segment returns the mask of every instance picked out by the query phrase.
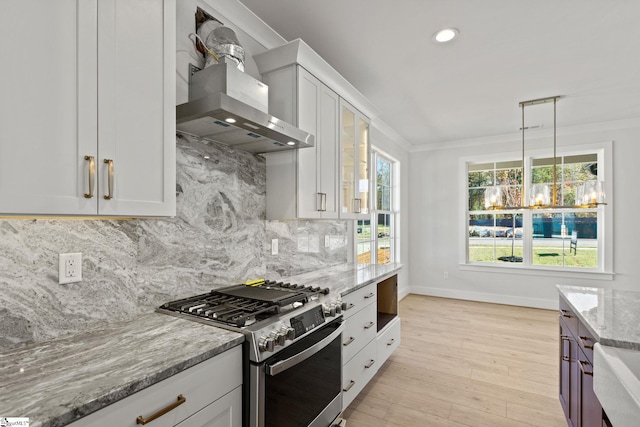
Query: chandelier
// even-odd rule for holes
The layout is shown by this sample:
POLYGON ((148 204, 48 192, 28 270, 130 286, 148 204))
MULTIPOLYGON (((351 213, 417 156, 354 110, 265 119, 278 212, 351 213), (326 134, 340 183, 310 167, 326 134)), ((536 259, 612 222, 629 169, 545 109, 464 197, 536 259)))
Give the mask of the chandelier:
POLYGON ((556 105, 560 96, 549 97, 520 102, 519 104, 522 114, 522 183, 521 204, 517 206, 506 206, 504 202, 505 196, 504 189, 500 186, 494 186, 486 188, 484 196, 485 208, 489 210, 510 209, 510 210, 535 209, 588 208, 594 208, 600 205, 605 205, 604 181, 585 181, 575 186, 575 205, 558 204, 557 164, 556 123, 556 105), (532 185, 530 190, 527 190, 527 183, 525 173, 525 107, 528 106, 541 104, 553 102, 553 162, 552 171, 553 181, 551 185, 538 183, 532 185))

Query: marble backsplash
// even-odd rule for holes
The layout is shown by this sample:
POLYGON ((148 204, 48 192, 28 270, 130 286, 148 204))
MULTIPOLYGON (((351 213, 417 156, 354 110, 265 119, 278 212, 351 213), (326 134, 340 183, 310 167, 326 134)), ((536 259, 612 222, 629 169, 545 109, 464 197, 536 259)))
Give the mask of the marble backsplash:
POLYGON ((222 145, 181 137, 177 141, 177 212, 175 218, 130 220, 126 221, 0 219, 0 348, 9 349, 33 342, 41 342, 93 328, 104 323, 130 319, 152 310, 165 301, 259 277, 281 278, 347 262, 347 221, 265 221, 266 173, 264 158, 222 145), (83 252, 83 282, 64 285, 58 285, 58 253, 83 252), (279 242, 279 255, 271 255, 271 241, 276 237, 279 242))

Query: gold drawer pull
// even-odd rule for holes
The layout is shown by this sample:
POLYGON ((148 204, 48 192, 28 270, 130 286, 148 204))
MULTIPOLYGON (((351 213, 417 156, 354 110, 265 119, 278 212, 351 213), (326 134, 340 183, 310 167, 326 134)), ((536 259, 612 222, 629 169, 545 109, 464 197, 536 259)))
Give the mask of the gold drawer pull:
POLYGON ((104 159, 104 163, 109 165, 108 166, 108 194, 103 196, 105 200, 110 200, 113 198, 114 192, 113 188, 114 186, 114 163, 112 159, 104 159))
POLYGON ((355 339, 354 337, 349 337, 349 338, 345 343, 344 341, 343 346, 347 346, 351 344, 351 343, 356 340, 355 339))
POLYGON ((85 156, 84 159, 89 162, 88 165, 88 193, 85 193, 84 196, 86 198, 94 198, 95 176, 95 160, 93 156, 85 156))
POLYGON ((588 345, 584 342, 589 341, 589 338, 585 336, 581 336, 579 337, 582 345, 585 349, 589 349, 593 350, 593 345, 588 345))
POLYGON ((364 296, 365 299, 368 299, 375 296, 375 294, 373 293, 369 293, 369 294, 364 296))
POLYGON ((162 416, 186 402, 186 398, 181 394, 177 396, 177 401, 170 405, 162 409, 149 417, 145 420, 142 416, 138 416, 136 420, 136 424, 140 424, 144 425, 162 416))
POLYGON ((396 340, 392 338, 387 344, 387 346, 391 346, 395 341, 396 340))
POLYGON ((367 368, 367 369, 374 365, 375 361, 376 360, 371 359, 369 363, 366 366, 365 364, 365 368, 367 368))
POLYGON ((345 388, 343 388, 343 392, 347 392, 355 385, 355 381, 351 380, 350 381, 349 385, 345 388))
POLYGON ((376 322, 371 321, 365 326, 364 325, 364 329, 369 329, 376 324, 374 323, 376 322))
POLYGON ((585 366, 590 365, 588 366, 592 365, 587 361, 584 361, 580 360, 579 363, 581 372, 585 375, 593 376, 593 372, 591 372, 585 371, 585 366))

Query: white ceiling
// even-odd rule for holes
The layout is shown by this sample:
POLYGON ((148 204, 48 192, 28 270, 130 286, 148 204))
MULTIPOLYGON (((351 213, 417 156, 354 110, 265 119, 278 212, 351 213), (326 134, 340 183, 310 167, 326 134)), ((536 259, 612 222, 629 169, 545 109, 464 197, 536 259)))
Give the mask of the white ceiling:
MULTIPOLYGON (((557 122, 560 127, 640 117, 640 1, 633 0, 290 0, 239 0, 288 41, 300 37, 381 110, 381 118, 411 144, 437 146, 448 142, 516 133, 520 127, 521 115, 518 105, 520 101, 558 95, 562 96, 557 105, 557 122), (438 29, 455 26, 461 33, 449 44, 435 44, 431 37, 438 29)), ((526 108, 527 125, 543 124, 544 128, 552 128, 553 106, 547 104, 526 108)))

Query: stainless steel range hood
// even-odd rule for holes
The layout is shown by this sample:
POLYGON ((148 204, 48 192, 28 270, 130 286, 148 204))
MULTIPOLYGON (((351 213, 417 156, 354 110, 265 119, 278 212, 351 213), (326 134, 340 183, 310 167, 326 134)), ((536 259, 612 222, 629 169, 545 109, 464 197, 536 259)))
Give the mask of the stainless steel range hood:
POLYGON ((194 73, 191 77, 189 88, 189 102, 176 106, 177 131, 229 145, 253 153, 261 153, 310 147, 314 146, 314 136, 280 119, 268 114, 268 87, 239 70, 232 64, 221 62, 194 73))

